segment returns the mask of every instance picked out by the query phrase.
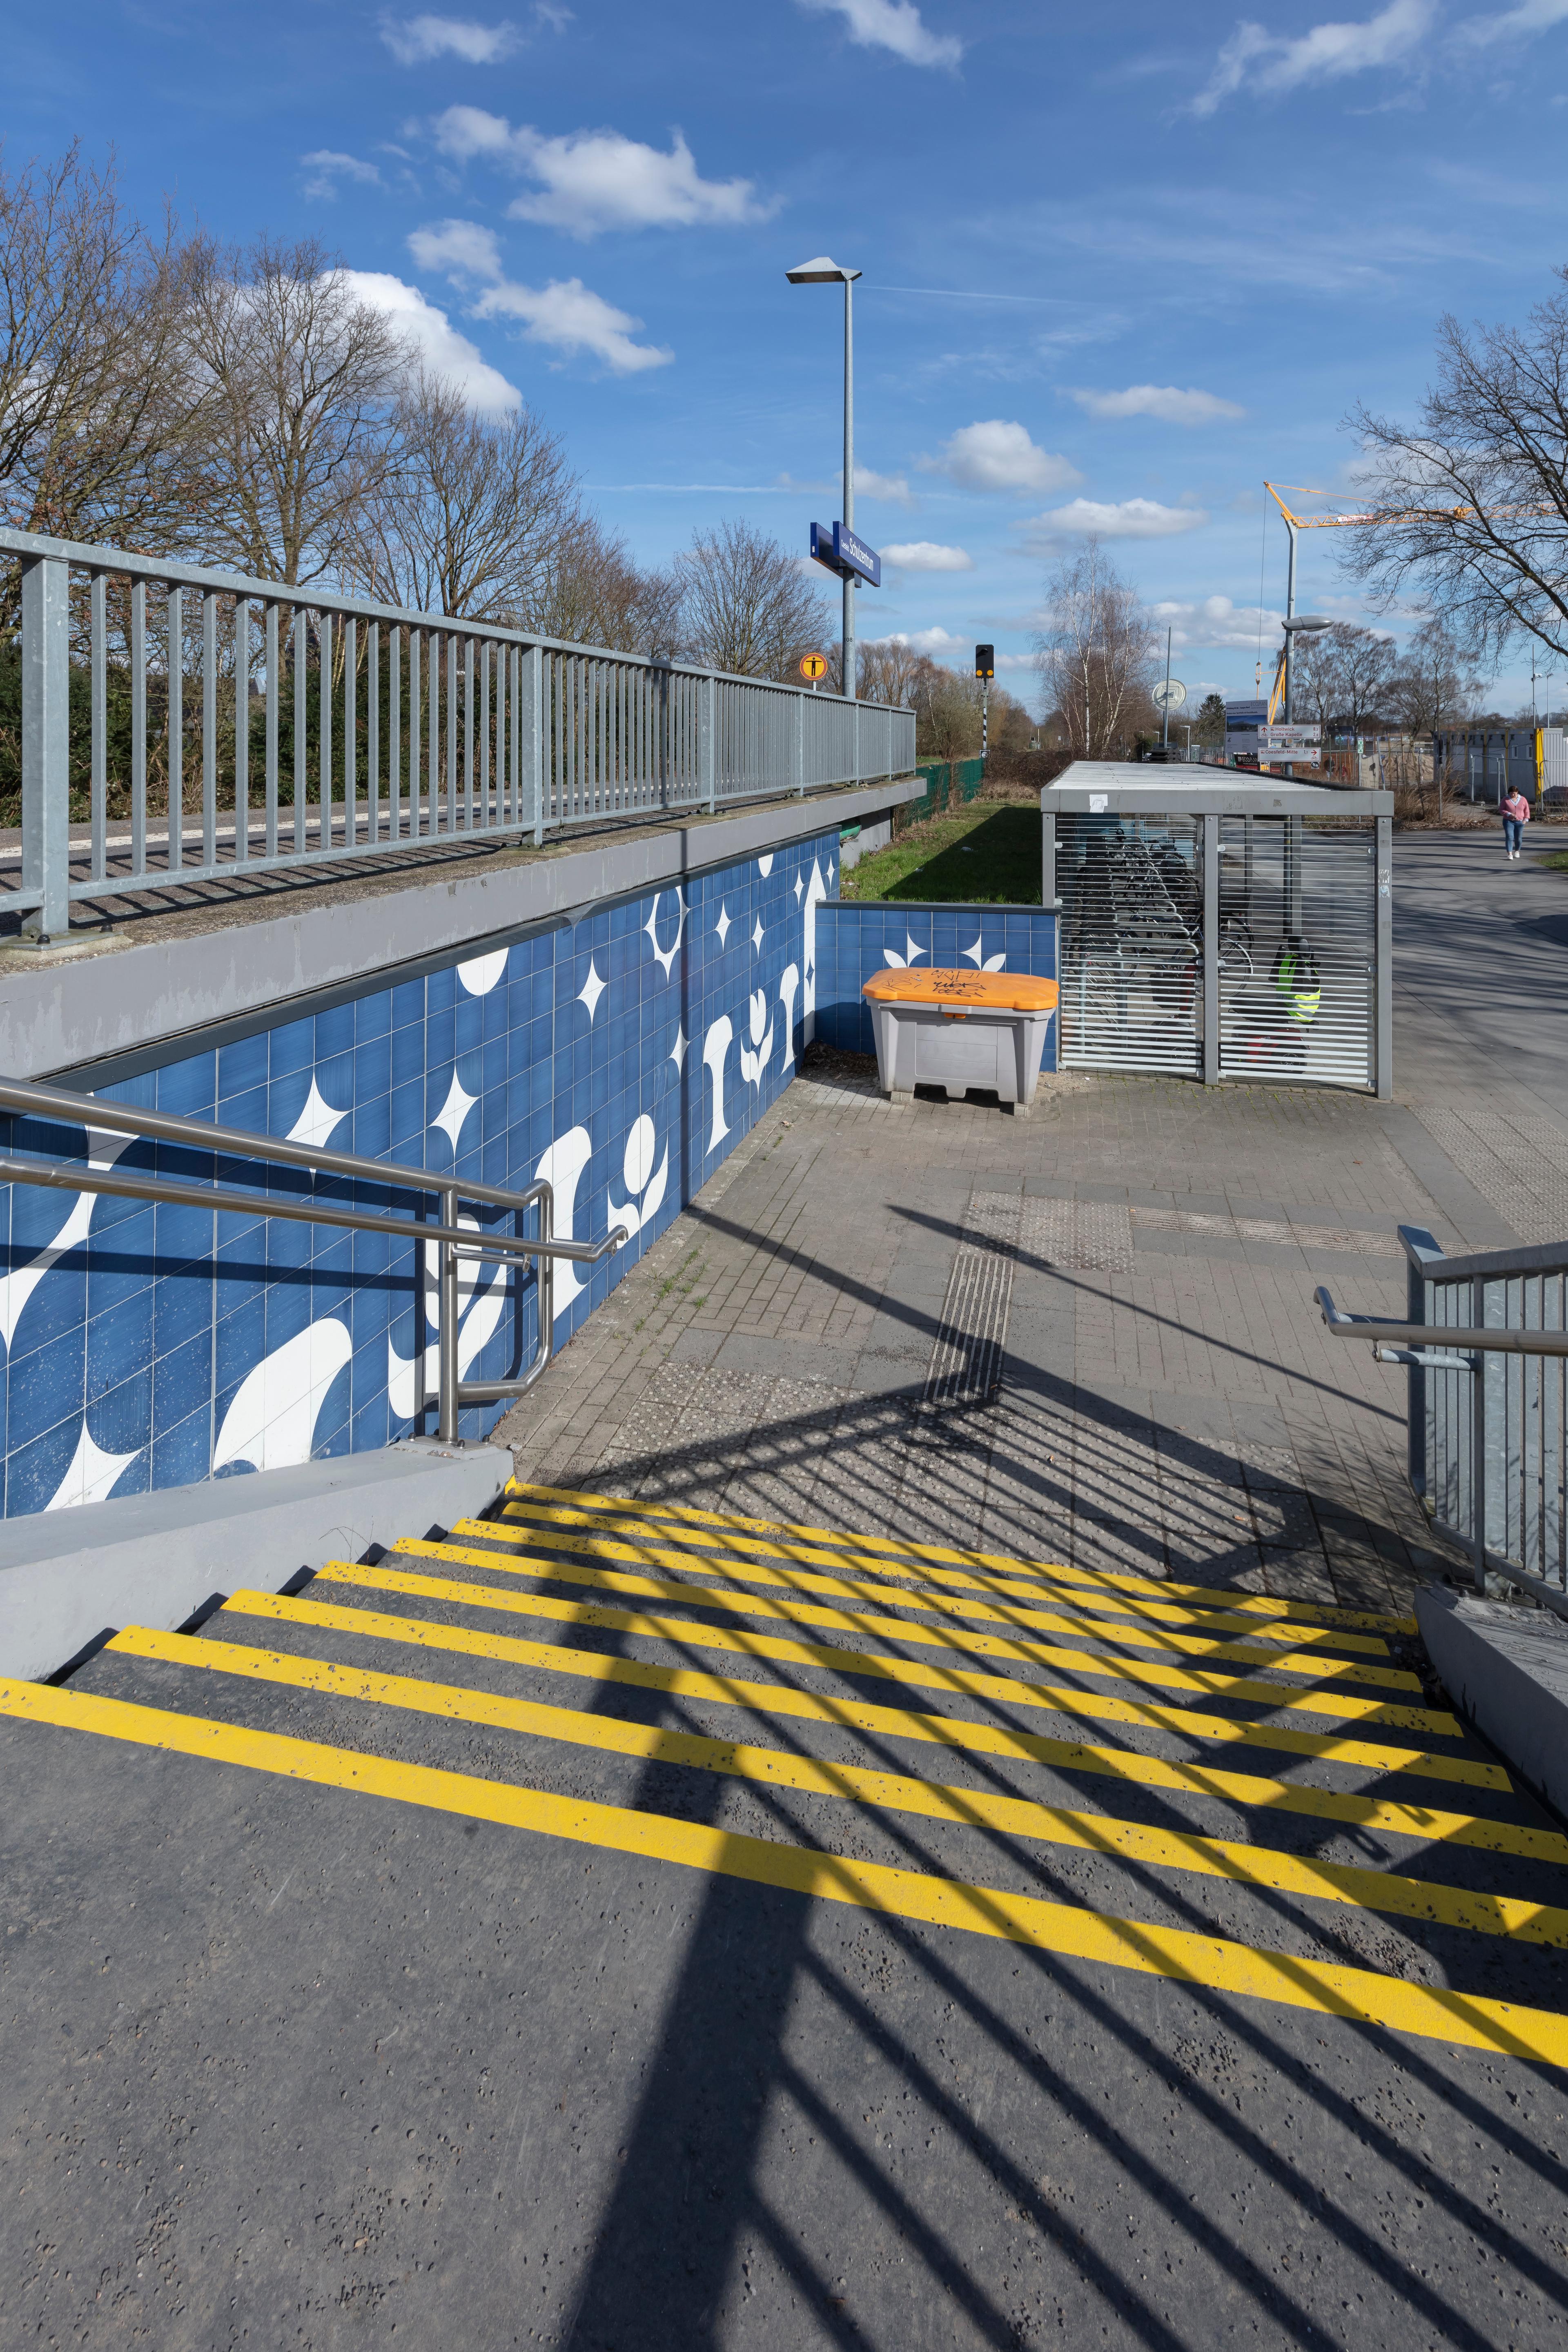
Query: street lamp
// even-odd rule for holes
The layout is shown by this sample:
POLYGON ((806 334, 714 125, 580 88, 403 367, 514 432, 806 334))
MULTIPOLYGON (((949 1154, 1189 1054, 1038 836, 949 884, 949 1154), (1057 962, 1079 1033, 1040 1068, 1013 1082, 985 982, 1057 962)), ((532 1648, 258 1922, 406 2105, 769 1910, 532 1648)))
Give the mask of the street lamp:
MULTIPOLYGON (((1282 624, 1286 640, 1285 667, 1285 722, 1288 727, 1292 722, 1293 656, 1294 640, 1297 635, 1314 635, 1328 630, 1332 625, 1327 617, 1311 615, 1295 616, 1289 609, 1282 624)), ((1288 607, 1293 608, 1294 584, 1295 538, 1292 530, 1289 583, 1288 592, 1288 607)), ((1287 762, 1285 772, 1294 778, 1294 762, 1287 762)))
MULTIPOLYGON (((824 255, 786 271, 787 280, 794 285, 843 282, 844 293, 844 430, 842 521, 846 530, 852 530, 854 518, 852 283, 863 273, 841 267, 824 255)), ((857 654, 855 632, 854 577, 847 573, 843 580, 842 637, 843 693, 847 698, 857 698, 857 654)))

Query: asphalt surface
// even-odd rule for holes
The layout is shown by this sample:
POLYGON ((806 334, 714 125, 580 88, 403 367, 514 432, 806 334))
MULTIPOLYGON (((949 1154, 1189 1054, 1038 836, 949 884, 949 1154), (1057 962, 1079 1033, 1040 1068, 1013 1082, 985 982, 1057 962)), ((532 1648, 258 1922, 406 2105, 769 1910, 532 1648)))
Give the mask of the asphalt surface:
MULTIPOLYGON (((731 1544, 718 1563, 648 1519, 614 1538, 535 1512, 315 1582, 279 1608, 229 1606, 187 1640, 106 1648, 51 1698, 63 1721, 0 1718, 5 1936, 0 1969, 0 2342, 16 2345, 573 2347, 576 2352, 768 2352, 798 2347, 1268 2346, 1536 2347, 1568 2341, 1568 2067, 1434 2031, 1428 1992, 1568 2012, 1565 1944, 1487 1931, 1491 1905, 1568 1905, 1561 1833, 1414 1680, 1423 1663, 1405 1637, 1300 1601, 1298 1664, 1277 1666, 1221 1600, 1160 1596, 1187 1617, 1088 1619, 1082 1595, 1126 1604, 1125 1586, 1006 1600, 910 1568, 887 1588, 827 1594, 802 1575, 867 1586, 870 1567, 784 1564, 731 1544), (1079 1616, 1058 1630, 932 1610, 954 1601, 1079 1616), (1330 1969, 1371 2018, 1291 2005, 1330 1969), (1112 1958, 1063 1950, 1063 1921, 1115 1922, 1112 1958), (1464 1817, 1470 1829, 1355 1809, 1357 1796, 1464 1817), (843 1859, 809 1896, 783 1883, 809 1853, 843 1859), (1033 1942, 979 1931, 1037 1902, 1033 1942), (1299 1891, 1309 1863, 1338 1872, 1341 1898, 1299 1891), (1300 1734, 1358 1743, 1358 1759, 1305 1751, 1300 1734), (192 1754, 147 1744, 195 1717, 192 1754), (1004 1799, 1064 1810, 1073 1824, 1007 1811, 1004 1799), (1260 1958, 1237 1991, 1235 1946, 1260 1958)), ((1482 1096, 1493 1057, 1543 1107, 1563 1100, 1551 1003, 1521 1047, 1509 1042, 1544 971, 1564 877, 1482 866, 1480 843, 1400 845, 1400 1066, 1482 1096), (1486 950, 1487 1003, 1464 988, 1486 950)), ((897 1491, 863 1478, 836 1525, 942 1541, 944 1468, 973 1438, 952 1422, 912 1433, 897 1491)), ((1010 1328, 1011 1426, 1055 1372, 1060 1329, 1044 1309, 1010 1328)), ((1232 1470, 1236 1522, 1289 1521, 1290 1498, 1263 1450, 1232 1470)), ((707 1501, 685 1459, 651 1457, 637 1491, 707 1501)), ((1496 2040, 1552 2036, 1488 2010, 1496 2040)))
POLYGON ((1526 1089, 1550 1114, 1568 1118, 1568 996, 1561 986, 1564 950, 1568 948, 1568 873, 1550 870, 1543 860, 1568 852, 1568 825, 1534 824, 1525 827, 1525 854, 1513 865, 1504 858, 1500 825, 1478 832, 1405 834, 1396 837, 1394 915, 1397 1087, 1436 1099, 1448 1087, 1526 1089))

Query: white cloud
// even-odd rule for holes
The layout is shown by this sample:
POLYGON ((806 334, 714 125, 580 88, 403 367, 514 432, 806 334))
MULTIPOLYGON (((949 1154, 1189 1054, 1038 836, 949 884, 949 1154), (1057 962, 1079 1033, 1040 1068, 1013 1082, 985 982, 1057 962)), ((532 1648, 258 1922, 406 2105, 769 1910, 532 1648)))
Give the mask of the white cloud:
POLYGON ((490 26, 472 20, 443 17, 429 13, 404 20, 384 16, 380 28, 382 38, 398 62, 408 67, 448 56, 473 65, 496 63, 511 54, 521 45, 516 27, 507 20, 490 26))
POLYGON ((332 199, 337 195, 339 178, 346 178, 361 184, 378 186, 382 184, 380 173, 374 165, 344 152, 323 149, 300 156, 300 163, 313 174, 306 183, 304 193, 310 197, 332 199))
POLYGON ((1193 112, 1206 116, 1244 86, 1249 93, 1280 94, 1301 86, 1405 63, 1426 43, 1436 16, 1435 0, 1389 0, 1389 5, 1363 22, 1322 23, 1294 40, 1273 35, 1261 26, 1244 19, 1219 52, 1210 82, 1193 102, 1193 112))
POLYGON ((1103 538, 1150 540, 1179 535, 1207 523, 1207 512, 1195 508, 1172 507, 1135 497, 1114 504, 1079 499, 1059 509, 1029 519, 1025 527, 1039 540, 1091 533, 1103 538))
POLYGON ((880 550, 884 562, 909 572, 931 573, 969 572, 974 568, 972 557, 962 548, 923 541, 888 546, 880 550))
POLYGON ((973 651, 973 639, 957 636, 938 625, 914 632, 893 632, 868 642, 881 645, 895 645, 937 659, 962 650, 973 651))
MULTIPOLYGON (((1191 646, 1240 650, 1256 655, 1260 643, 1266 662, 1271 664, 1279 639, 1281 614, 1269 607, 1261 615, 1261 637, 1258 608, 1237 608, 1227 596, 1215 595, 1191 602, 1166 600, 1151 606, 1152 617, 1160 627, 1171 627, 1174 650, 1182 651, 1191 646)), ((1194 690, 1199 697, 1212 688, 1204 684, 1194 690)))
POLYGON ((475 346, 450 323, 445 311, 428 302, 419 290, 390 274, 348 270, 342 273, 344 282, 365 302, 382 312, 398 331, 413 339, 427 366, 458 385, 473 406, 487 415, 500 415, 519 406, 521 394, 498 371, 486 362, 475 346))
POLYGON ((854 484, 857 496, 898 504, 908 507, 914 503, 906 477, 885 475, 857 465, 854 473, 854 484))
POLYGON ((576 278, 550 282, 542 290, 507 279, 494 232, 471 222, 449 220, 412 233, 407 242, 415 259, 423 268, 438 269, 460 285, 481 287, 469 314, 479 319, 501 318, 520 322, 527 338, 573 355, 584 352, 598 359, 616 373, 634 373, 669 363, 670 351, 637 343, 631 338, 643 322, 609 304, 576 278))
POLYGON ((998 654, 994 656, 997 673, 1010 672, 1035 671, 1037 667, 1037 656, 1032 654, 998 654))
POLYGON ((848 37, 858 46, 885 48, 911 65, 955 68, 962 58, 963 44, 956 37, 933 35, 924 25, 918 7, 910 0, 800 0, 800 5, 816 13, 836 12, 844 18, 848 37))
POLYGON ((574 278, 563 281, 552 280, 542 290, 506 281, 486 292, 475 306, 476 317, 502 317, 520 320, 529 340, 556 348, 571 355, 585 353, 599 359, 616 373, 633 373, 670 363, 674 355, 668 349, 639 344, 631 339, 643 321, 612 306, 574 278))
MULTIPOLYGON (((1521 4, 1495 16, 1468 19, 1458 27, 1460 37, 1478 46, 1489 46, 1500 40, 1528 38, 1568 19, 1568 0, 1521 0, 1521 4)), ((1552 104, 1564 102, 1560 99, 1553 99, 1552 104)))
MULTIPOLYGON (((911 508, 915 502, 906 477, 885 475, 857 464, 854 476, 856 496, 911 508)), ((837 500, 842 488, 842 474, 835 478, 798 478, 786 472, 781 473, 768 488, 781 493, 837 500)))
POLYGON ((668 153, 606 130, 546 139, 525 124, 513 129, 505 119, 471 106, 452 106, 437 119, 434 127, 439 149, 458 161, 488 157, 539 183, 540 194, 519 196, 509 208, 512 216, 554 226, 584 239, 612 228, 737 226, 770 217, 778 205, 759 201, 752 180, 703 181, 682 135, 676 131, 668 153))
POLYGON ((1037 493, 1072 486, 1082 478, 1067 459, 1039 449, 1021 423, 990 419, 963 427, 951 436, 939 458, 920 460, 923 469, 944 472, 959 486, 986 491, 1037 493))
POLYGON ((495 232, 478 224, 451 218, 440 224, 415 230, 406 240, 414 258, 423 268, 435 269, 456 280, 498 281, 504 274, 495 232))
POLYGON ((1120 391, 1070 390, 1068 396, 1092 415, 1111 419, 1145 415, 1173 424, 1190 425, 1241 417, 1247 413, 1240 405, 1203 390, 1141 384, 1120 391))

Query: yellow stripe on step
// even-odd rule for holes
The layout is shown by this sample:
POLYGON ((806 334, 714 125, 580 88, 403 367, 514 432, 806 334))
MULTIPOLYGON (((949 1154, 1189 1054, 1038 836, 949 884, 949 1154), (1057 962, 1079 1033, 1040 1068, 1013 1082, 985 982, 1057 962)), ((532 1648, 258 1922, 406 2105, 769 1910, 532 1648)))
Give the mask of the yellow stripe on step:
MULTIPOLYGON (((844 1620, 856 1632, 887 1631, 926 1647, 1017 1657, 1024 1663, 1061 1665, 1100 1677, 1268 1706, 1276 1711, 1418 1731, 1424 1735, 1459 1736, 1460 1726, 1451 1715, 1319 1688, 1303 1692, 1293 1685, 1158 1665, 1142 1661, 1105 1659, 1082 1652, 1037 1644, 1005 1644, 978 1634, 950 1643, 895 1620, 880 1620, 866 1615, 844 1620)), ((459 1585, 383 1567, 361 1569, 329 1561, 319 1573, 326 1578, 437 1596, 462 1591, 477 1605, 584 1622, 622 1623, 621 1612, 611 1611, 594 1620, 578 1613, 590 1603, 563 1603, 540 1596, 513 1601, 500 1586, 459 1585)), ((803 1645, 705 1625, 698 1619, 660 1619, 696 1646, 747 1650, 757 1656, 804 1657, 809 1646, 817 1663, 841 1666, 844 1659, 870 1654, 828 1646, 803 1645)), ((934 1669, 921 1662, 885 1659, 874 1671, 922 1686, 978 1689, 984 1685, 995 1694, 1027 1693, 1035 1686, 1014 1678, 968 1676, 957 1668, 934 1669)), ((833 1612, 780 1608, 758 1601, 731 1608, 729 1613, 831 1622, 833 1612)), ((494 1554, 463 1555, 489 1569, 506 1567, 494 1554)), ((597 1571, 561 1577, 555 1580, 598 1583, 597 1571)), ((683 1601, 698 1599, 698 1589, 683 1586, 671 1588, 683 1601)), ((604 1578, 613 1590, 641 1583, 642 1580, 604 1578)), ((514 1572, 549 1580, 550 1570, 519 1569, 514 1572)), ((703 1591, 703 1605, 722 1607, 703 1591)))
MULTIPOLYGON (((1135 1597, 1085 1594, 1070 1587, 1057 1593, 1042 1583, 913 1563, 866 1559, 803 1545, 788 1546, 754 1538, 680 1529, 679 1542, 692 1550, 679 1551, 616 1539, 618 1530, 602 1526, 583 1514, 541 1504, 511 1502, 504 1506, 504 1523, 473 1518, 456 1519, 447 1533, 464 1539, 544 1542, 555 1548, 610 1558, 634 1559, 713 1575, 739 1573, 728 1562, 721 1568, 709 1555, 754 1556, 804 1566, 847 1568, 885 1580, 899 1579, 1003 1599, 1048 1602, 1069 1611, 1076 1622, 1092 1615, 1189 1627, 1205 1635, 1242 1633, 1261 1641, 1313 1643, 1385 1658, 1388 1645, 1382 1637, 1285 1619, 1260 1620, 1247 1613, 1173 1606, 1135 1597), (585 1531, 577 1542, 552 1531, 574 1526, 585 1531)), ((847 1586, 808 1576, 782 1579, 795 1590, 845 1591, 971 1616, 991 1613, 943 1599, 904 1599, 883 1584, 847 1586)), ((1056 1618, 1036 1621, 1026 1612, 1006 1611, 1005 1622, 1058 1622, 1056 1618)), ((1121 1628, 1108 1629, 1107 1638, 1133 1639, 1121 1628)))
POLYGON ((472 1820, 484 1820, 647 1860, 661 1860, 782 1891, 857 1906, 889 1916, 988 1936, 1055 1956, 1132 1971, 1555 2066, 1568 2065, 1568 2020, 1551 2012, 1258 1949, 1217 1937, 1160 1927, 983 1886, 839 1857, 649 1813, 638 1812, 113 1700, 64 1687, 0 1680, 0 1713, 335 1789, 378 1796, 472 1820))
MULTIPOLYGON (((1023 1639, 987 1635, 947 1624, 940 1634, 916 1622, 827 1608, 778 1594, 786 1580, 782 1573, 759 1568, 732 1570, 738 1581, 769 1585, 769 1597, 564 1563, 561 1559, 401 1538, 391 1549, 395 1556, 436 1559, 632 1595, 837 1629, 871 1631, 922 1645, 957 1648, 984 1655, 1079 1664, 1084 1672, 1113 1675, 1127 1672, 1128 1662, 1119 1654, 1068 1651, 1023 1639)), ((963 1612, 1005 1624, 1016 1620, 1089 1640, 1256 1666, 1324 1681, 1342 1681, 1419 1692, 1418 1677, 1403 1670, 1290 1652, 1275 1653, 1260 1645, 1209 1642, 1158 1631, 1108 1629, 1039 1612, 1003 1612, 976 1604, 963 1612)), ((812 1580, 850 1597, 858 1592, 854 1584, 812 1580)), ((901 1606, 921 1606, 912 1595, 899 1594, 901 1606)), ((891 1596, 872 1591, 868 1597, 885 1600, 891 1596)), ((1157 1678, 1170 1680, 1163 1667, 1157 1678)))
MULTIPOLYGON (((1054 1742, 1044 1760, 1125 1780, 1345 1822, 1417 1838, 1452 1837, 1455 1843, 1543 1859, 1568 1861, 1568 1838, 1373 1798, 1222 1771, 1202 1764, 1175 1763, 1118 1748, 1091 1748, 1054 1742)), ((618 1630, 647 1632, 652 1637, 679 1642, 697 1630, 679 1620, 650 1618, 629 1623, 623 1612, 557 1604, 542 1612, 535 1598, 514 1598, 491 1588, 449 1583, 380 1569, 331 1563, 320 1573, 327 1580, 525 1615, 542 1614, 585 1625, 615 1623, 618 1630)), ((821 1650, 811 1662, 854 1673, 878 1673, 898 1661, 871 1661, 864 1654, 821 1650)), ((805 1645, 766 1643, 754 1636, 742 1646, 758 1655, 774 1655, 784 1649, 797 1658, 805 1645)), ((1028 1703, 1032 1686, 1008 1682, 1001 1689, 1014 1703, 1028 1703)))
MULTIPOLYGON (((327 1629, 515 1664, 595 1682, 619 1684, 781 1717, 837 1723, 847 1728, 941 1744, 971 1751, 1055 1761, 1064 1743, 966 1720, 887 1707, 851 1698, 631 1659, 318 1601, 241 1591, 225 1603, 225 1612, 327 1629)), ((1232 1719, 1093 1693, 1058 1690, 987 1676, 930 1676, 912 1670, 903 1680, 952 1690, 956 1680, 968 1694, 1021 1703, 1092 1719, 1142 1727, 1199 1739, 1240 1743, 1365 1769, 1508 1791, 1512 1784, 1501 1767, 1468 1757, 1439 1757, 1421 1750, 1232 1719)), ((554 1601, 549 1606, 569 1622, 613 1622, 616 1630, 657 1634, 672 1622, 629 1612, 578 1610, 554 1601)), ((882 1664, 872 1654, 836 1650, 827 1654, 852 1673, 877 1674, 882 1664)), ((790 1663, 819 1664, 824 1654, 810 1645, 776 1643, 768 1654, 786 1653, 790 1663)), ((713 1646, 740 1646, 721 1634, 713 1646)))
POLYGON ((687 1506, 638 1500, 555 1487, 513 1478, 505 1490, 508 1495, 538 1497, 606 1513, 722 1528, 731 1528, 771 1535, 783 1533, 837 1547, 949 1563, 1047 1576, 1058 1581, 1218 1603, 1260 1615, 1309 1615, 1314 1620, 1399 1633, 1416 1632, 1414 1616, 1342 1609, 1332 1605, 1247 1594, 1171 1580, 1035 1561, 969 1549, 917 1543, 900 1538, 835 1531, 808 1524, 724 1514, 687 1506))
POLYGON ((1446 1886, 1374 1869, 1332 1864, 1251 1844, 1164 1830, 1010 1796, 514 1697, 231 1643, 132 1627, 113 1637, 108 1648, 124 1654, 510 1732, 521 1736, 738 1779, 750 1783, 851 1802, 876 1811, 934 1821, 1166 1870, 1219 1878, 1235 1885, 1316 1898, 1483 1934, 1508 1936, 1552 1947, 1568 1947, 1568 1911, 1533 1902, 1446 1886))

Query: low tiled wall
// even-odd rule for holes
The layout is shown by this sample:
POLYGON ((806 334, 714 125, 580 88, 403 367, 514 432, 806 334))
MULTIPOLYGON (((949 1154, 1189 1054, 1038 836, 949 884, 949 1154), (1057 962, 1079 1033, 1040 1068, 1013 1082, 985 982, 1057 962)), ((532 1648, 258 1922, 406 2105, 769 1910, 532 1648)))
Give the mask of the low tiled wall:
MULTIPOLYGON (((820 963, 816 1035, 841 1050, 868 1054, 875 1051, 870 1015, 860 992, 866 980, 883 968, 910 966, 1012 971, 1057 978, 1057 916, 1036 908, 917 904, 890 901, 837 901, 823 908, 816 929, 820 963)), ((1052 1019, 1043 1066, 1056 1069, 1058 1024, 1052 1019)))
MULTIPOLYGON (((102 1095, 504 1186, 551 1179, 559 1234, 593 1240, 619 1222, 629 1245, 582 1277, 563 1265, 556 1275, 556 1341, 567 1339, 790 1081, 823 990, 817 968, 825 911, 837 886, 837 825, 527 935, 469 946, 415 978, 377 981, 328 1009, 179 1051, 145 1074, 100 1087, 102 1095)), ((434 1400, 437 1297, 411 1244, 313 1226, 19 1186, 0 1192, 0 1235, 9 1246, 0 1289, 5 1368, 4 1512, 10 1517, 383 1445, 419 1427, 420 1347, 434 1400)), ((467 1267, 458 1335, 463 1378, 506 1378, 534 1346, 534 1291, 528 1276, 516 1316, 508 1275, 467 1267)), ((7 1149, 213 1180, 211 1158, 95 1130, 14 1122, 7 1149)), ((463 1434, 484 1435, 505 1406, 465 1411, 463 1434)), ((219 1169, 220 1182, 251 1183, 255 1165, 219 1169)), ((272 1170, 274 1190, 306 1191, 310 1181, 272 1170)), ((374 1202, 408 1215, 415 1203, 395 1193, 374 1202)))

